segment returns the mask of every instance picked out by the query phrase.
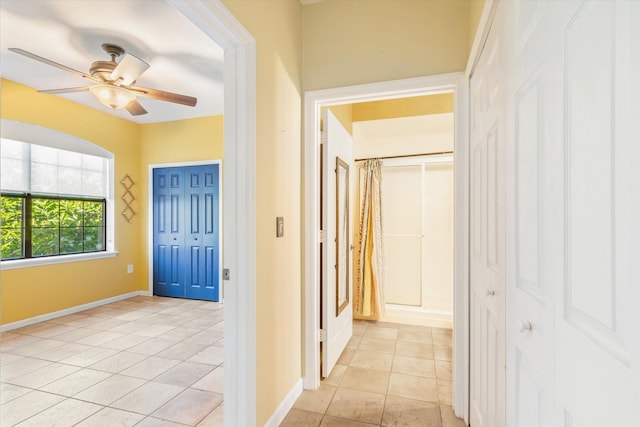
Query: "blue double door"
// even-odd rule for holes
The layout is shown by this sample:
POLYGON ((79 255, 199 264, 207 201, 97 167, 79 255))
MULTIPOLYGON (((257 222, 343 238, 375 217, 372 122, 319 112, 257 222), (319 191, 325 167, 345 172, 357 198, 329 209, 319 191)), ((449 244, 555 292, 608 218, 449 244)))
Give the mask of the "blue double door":
POLYGON ((153 171, 153 279, 154 295, 206 300, 219 302, 220 260, 220 178, 219 163, 210 165, 158 168, 153 171))

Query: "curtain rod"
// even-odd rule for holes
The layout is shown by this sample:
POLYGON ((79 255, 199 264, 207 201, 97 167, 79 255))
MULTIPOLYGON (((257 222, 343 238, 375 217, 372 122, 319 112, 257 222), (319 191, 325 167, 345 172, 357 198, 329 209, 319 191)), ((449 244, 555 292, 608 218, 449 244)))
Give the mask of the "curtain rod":
POLYGON ((429 156, 438 155, 453 154, 453 151, 448 151, 444 152, 437 152, 429 153, 415 154, 403 155, 387 156, 377 157, 354 159, 355 162, 362 161, 378 159, 382 160, 387 159, 403 158, 429 156))

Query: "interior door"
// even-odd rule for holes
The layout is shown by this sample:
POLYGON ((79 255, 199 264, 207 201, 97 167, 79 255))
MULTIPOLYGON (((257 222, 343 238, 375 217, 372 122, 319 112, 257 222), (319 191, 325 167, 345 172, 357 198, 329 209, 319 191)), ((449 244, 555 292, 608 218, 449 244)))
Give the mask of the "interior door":
POLYGON ((349 196, 354 176, 352 152, 352 138, 332 113, 327 108, 323 113, 323 132, 322 227, 324 238, 322 262, 322 327, 323 331, 322 352, 322 376, 327 378, 352 335, 352 325, 353 319, 351 297, 352 293, 351 254, 352 221, 349 220, 350 208, 349 196), (348 173, 344 173, 346 163, 348 173), (347 193, 346 200, 344 196, 345 188, 347 193))
POLYGON ((153 286, 155 295, 216 301, 220 300, 220 204, 220 178, 219 164, 195 166, 155 168, 153 174, 153 230, 153 286))
POLYGON ((508 50, 513 59, 509 72, 510 83, 508 91, 509 139, 508 176, 513 176, 508 185, 508 247, 507 254, 509 287, 507 309, 507 377, 507 425, 544 427, 556 425, 553 411, 555 395, 553 382, 554 368, 554 289, 560 285, 562 278, 557 276, 562 244, 559 229, 554 229, 553 222, 559 211, 550 207, 558 204, 562 179, 558 166, 563 156, 561 144, 555 143, 562 113, 558 74, 560 62, 554 50, 554 23, 551 2, 504 2, 505 14, 498 15, 513 27, 503 27, 512 35, 508 50))
POLYGON ((475 427, 504 427, 505 395, 505 319, 504 303, 505 299, 505 132, 504 119, 505 111, 504 38, 498 36, 499 32, 494 22, 477 65, 470 80, 471 124, 470 177, 471 181, 470 190, 471 205, 470 216, 471 249, 470 258, 470 333, 471 340, 470 371, 470 424, 475 427))
POLYGON ((501 39, 510 41, 507 82, 508 140, 513 141, 508 156, 508 218, 507 274, 509 283, 507 353, 508 360, 507 425, 548 427, 605 426, 628 427, 640 425, 637 405, 640 400, 640 341, 636 330, 640 322, 637 272, 640 206, 638 169, 640 128, 636 119, 638 91, 637 77, 640 73, 640 2, 630 1, 576 1, 501 2, 505 15, 497 13, 497 27, 509 22, 501 39))
POLYGON ((185 195, 186 207, 185 218, 187 225, 185 233, 186 239, 186 269, 185 294, 187 298, 219 301, 219 261, 220 257, 219 236, 220 223, 219 206, 219 164, 189 167, 185 168, 185 195))
POLYGON ((153 248, 153 280, 154 294, 163 296, 184 297, 185 293, 184 226, 183 218, 184 204, 184 172, 182 168, 155 168, 153 172, 153 222, 154 235, 153 248))
POLYGON ((556 281, 563 284, 556 292, 556 379, 558 418, 566 426, 606 426, 628 427, 640 425, 638 406, 640 399, 640 351, 638 295, 639 278, 638 271, 640 234, 637 226, 640 216, 638 167, 640 160, 638 121, 638 77, 640 73, 640 3, 636 1, 576 1, 554 3, 554 16, 558 23, 557 34, 561 42, 561 75, 564 115, 557 142, 562 148, 554 152, 562 159, 558 166, 562 198, 549 208, 558 213, 547 229, 551 232, 560 231, 561 241, 554 253, 560 261, 556 281))

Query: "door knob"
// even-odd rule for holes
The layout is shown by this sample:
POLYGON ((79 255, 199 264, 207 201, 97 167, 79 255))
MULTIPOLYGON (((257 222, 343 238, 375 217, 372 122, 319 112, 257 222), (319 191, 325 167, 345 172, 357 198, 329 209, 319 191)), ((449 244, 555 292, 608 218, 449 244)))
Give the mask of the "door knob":
POLYGON ((533 328, 533 326, 531 322, 529 321, 520 321, 519 324, 519 330, 521 333, 528 332, 532 332, 533 328))
POLYGON ((491 289, 487 289, 486 294, 486 296, 493 296, 495 295, 495 291, 491 289))
POLYGON ((173 239, 174 241, 178 239, 174 237, 173 239))

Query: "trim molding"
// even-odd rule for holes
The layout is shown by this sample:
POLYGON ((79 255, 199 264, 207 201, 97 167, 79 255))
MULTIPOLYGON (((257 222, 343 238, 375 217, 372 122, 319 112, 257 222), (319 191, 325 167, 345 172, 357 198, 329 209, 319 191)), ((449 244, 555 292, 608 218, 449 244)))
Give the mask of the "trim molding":
POLYGON ((279 426, 284 419, 288 413, 293 407, 298 397, 302 394, 303 390, 303 382, 302 378, 299 378, 275 411, 265 424, 265 427, 275 427, 279 426))
POLYGON ((50 320, 68 315, 78 313, 93 308, 128 299, 138 296, 148 296, 147 291, 136 291, 124 294, 80 305, 34 317, 6 324, 0 326, 0 332, 5 332, 19 328, 50 320))
POLYGON ((492 20, 495 13, 495 9, 497 6, 497 0, 486 0, 479 21, 474 38, 474 40, 470 52, 465 72, 466 76, 470 77, 473 73, 487 38, 492 20))

